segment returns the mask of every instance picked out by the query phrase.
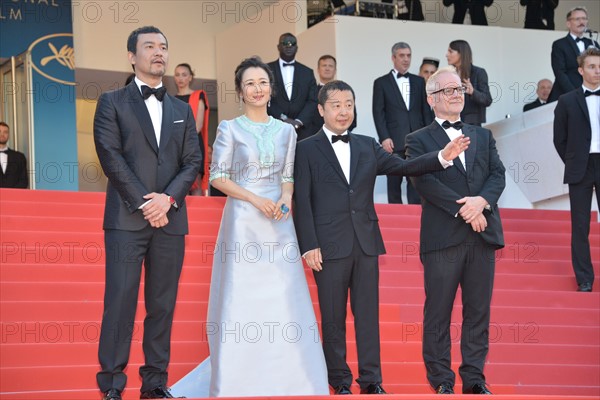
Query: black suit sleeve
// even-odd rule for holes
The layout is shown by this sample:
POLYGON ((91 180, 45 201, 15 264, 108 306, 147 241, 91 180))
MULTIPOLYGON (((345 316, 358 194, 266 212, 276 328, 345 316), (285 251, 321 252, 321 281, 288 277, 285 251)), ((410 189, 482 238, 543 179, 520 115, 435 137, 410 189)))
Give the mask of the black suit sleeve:
POLYGON ((488 152, 489 156, 489 174, 483 186, 479 192, 478 195, 482 197, 494 208, 497 204, 500 197, 505 187, 505 167, 501 161, 496 147, 496 143, 490 130, 485 129, 488 135, 488 144, 489 148, 488 152))
POLYGON ((438 159, 438 151, 427 153, 412 160, 406 160, 396 155, 386 152, 381 145, 377 143, 375 139, 372 139, 373 150, 375 154, 377 162, 377 171, 378 175, 390 175, 413 176, 418 176, 432 172, 439 171, 444 169, 438 159))
POLYGON ((475 73, 475 81, 473 93, 471 97, 474 103, 481 105, 485 107, 489 107, 492 103, 492 99, 489 88, 488 81, 488 76, 486 71, 482 68, 478 68, 474 71, 475 73))
POLYGON ((29 180, 27 168, 27 162, 24 154, 20 153, 15 153, 18 157, 17 163, 19 176, 18 176, 15 188, 27 189, 29 185, 29 180))
POLYGON ((132 213, 136 211, 144 202, 143 196, 149 193, 149 192, 130 168, 124 156, 115 102, 115 97, 120 95, 113 93, 103 93, 99 99, 94 120, 94 140, 99 160, 105 174, 111 183, 128 206, 128 210, 132 213))
POLYGON ((382 80, 381 78, 374 81, 373 90, 372 108, 373 118, 376 129, 380 142, 391 138, 390 134, 387 128, 385 117, 385 102, 384 89, 382 86, 382 80))
POLYGON ((317 101, 316 96, 317 88, 316 81, 314 77, 312 70, 308 69, 307 75, 307 79, 308 91, 307 97, 302 109, 296 118, 302 122, 304 126, 310 127, 311 124, 314 117, 314 113, 317 112, 317 101))
POLYGON ((558 101, 557 105, 554 111, 555 116, 553 126, 553 139, 554 145, 558 154, 563 162, 565 162, 565 158, 567 146, 568 120, 568 115, 567 108, 565 103, 565 99, 561 97, 558 101))
POLYGON ((308 143, 300 142, 297 148, 294 165, 294 201, 295 215, 303 215, 301 220, 295 219, 295 224, 299 243, 300 253, 303 254, 313 249, 319 248, 314 221, 311 197, 311 170, 309 161, 307 156, 308 152, 308 143))
POLYGON ((568 76, 567 60, 568 56, 567 51, 564 46, 569 44, 566 40, 558 40, 553 43, 551 55, 551 64, 555 77, 555 85, 558 84, 559 88, 562 89, 562 94, 575 89, 575 86, 571 82, 568 76))

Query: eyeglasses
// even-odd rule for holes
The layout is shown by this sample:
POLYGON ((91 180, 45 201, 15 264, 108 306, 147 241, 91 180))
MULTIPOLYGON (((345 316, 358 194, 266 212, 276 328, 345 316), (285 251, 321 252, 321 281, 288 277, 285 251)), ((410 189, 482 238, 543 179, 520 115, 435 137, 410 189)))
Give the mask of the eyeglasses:
POLYGON ((460 86, 458 87, 451 87, 440 89, 429 94, 432 95, 442 92, 445 96, 451 96, 455 94, 463 94, 467 91, 465 86, 460 86))
POLYGON ((286 40, 288 41, 283 41, 279 43, 284 47, 292 47, 296 46, 297 42, 292 40, 286 40))

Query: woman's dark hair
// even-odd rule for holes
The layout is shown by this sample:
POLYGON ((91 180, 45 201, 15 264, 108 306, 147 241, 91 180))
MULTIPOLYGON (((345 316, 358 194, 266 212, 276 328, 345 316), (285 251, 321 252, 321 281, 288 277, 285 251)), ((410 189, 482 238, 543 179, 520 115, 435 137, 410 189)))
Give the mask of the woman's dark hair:
POLYGON ((242 77, 244 72, 249 68, 260 68, 264 70, 267 74, 269 81, 271 85, 271 95, 274 96, 274 89, 273 85, 274 81, 274 75, 268 65, 263 62, 258 56, 255 56, 245 59, 236 67, 235 72, 235 89, 238 94, 242 93, 242 77))
POLYGON ((195 76, 195 75, 191 67, 188 63, 181 63, 176 66, 176 69, 180 67, 182 67, 187 68, 189 72, 193 79, 195 76))
POLYGON ((453 50, 458 52, 460 56, 460 64, 457 68, 461 80, 469 79, 472 65, 473 61, 471 48, 468 42, 464 40, 457 40, 450 42, 449 47, 453 50))

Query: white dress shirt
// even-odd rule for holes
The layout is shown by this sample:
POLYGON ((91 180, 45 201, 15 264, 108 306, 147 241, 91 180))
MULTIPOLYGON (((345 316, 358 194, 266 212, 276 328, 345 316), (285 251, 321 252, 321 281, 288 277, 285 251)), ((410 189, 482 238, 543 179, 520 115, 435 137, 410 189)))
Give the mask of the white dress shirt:
MULTIPOLYGON (((590 153, 600 153, 600 96, 590 95, 585 98, 590 118, 591 134, 591 138, 590 153)), ((586 90, 594 92, 595 91, 600 90, 600 86, 595 89, 591 89, 582 84, 584 94, 586 90)))
MULTIPOLYGON (((445 129, 442 127, 444 130, 451 141, 463 134, 462 133, 462 130, 457 130, 453 128, 445 129)), ((459 154, 459 158, 466 172, 466 167, 465 156, 464 151, 459 154)), ((446 120, 436 117, 435 119, 438 123, 441 127, 442 123, 446 120)), ((456 121, 450 121, 448 122, 454 123, 458 121, 460 120, 456 121)))
POLYGON ((293 81, 295 67, 294 65, 288 66, 284 66, 284 64, 295 64, 295 60, 290 61, 289 63, 285 61, 280 58, 279 63, 282 75, 285 90, 287 94, 290 101, 292 97, 293 81))
MULTIPOLYGON (((147 108, 150 115, 155 134, 156 135, 157 145, 160 146, 161 129, 162 121, 162 103, 152 94, 145 102, 147 108)), ((151 87, 137 78, 135 76, 135 82, 141 94, 141 86, 144 85, 151 87)), ((163 86, 162 82, 155 88, 159 88, 163 86)))
MULTIPOLYGON (((6 173, 7 163, 7 155, 5 151, 0 151, 0 164, 3 173, 6 173)), ((1 150, 8 150, 8 147, 3 148, 5 149, 0 149, 1 150)))
MULTIPOLYGON (((350 144, 339 140, 335 143, 331 143, 332 136, 336 134, 331 131, 324 126, 323 125, 323 130, 327 137, 329 142, 332 146, 342 170, 345 176, 348 183, 350 182, 350 144)), ((347 131, 341 135, 348 135, 347 131)))
POLYGON ((392 72, 394 79, 395 79, 403 99, 406 105, 407 110, 411 109, 410 108, 410 82, 408 77, 397 78, 398 71, 395 69, 393 69, 392 72))

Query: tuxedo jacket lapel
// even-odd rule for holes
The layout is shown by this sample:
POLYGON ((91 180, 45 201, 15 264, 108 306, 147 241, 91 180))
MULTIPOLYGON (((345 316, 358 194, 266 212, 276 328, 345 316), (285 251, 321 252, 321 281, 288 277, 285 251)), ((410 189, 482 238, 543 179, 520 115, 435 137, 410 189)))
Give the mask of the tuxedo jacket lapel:
POLYGON ((155 132, 152 123, 151 118, 143 98, 136 84, 134 82, 128 86, 129 101, 136 117, 140 125, 140 127, 144 135, 155 152, 158 154, 158 145, 155 132))
MULTIPOLYGON (((351 138, 349 143, 350 147, 350 182, 351 184, 354 180, 358 171, 357 169, 358 163, 360 156, 361 151, 360 142, 351 138)), ((353 136, 349 132, 348 135, 353 136)))
POLYGON ((165 95, 162 102, 162 114, 161 131, 159 151, 166 148, 166 145, 171 137, 173 124, 173 108, 172 101, 169 96, 170 95, 165 95))
MULTIPOLYGON (((450 142, 450 140, 444 129, 435 121, 430 125, 430 135, 437 145, 442 149, 450 142)), ((466 175, 467 173, 459 157, 456 157, 453 161, 454 166, 463 174, 466 175)), ((466 124, 463 128, 463 134, 467 136, 465 132, 467 127, 466 124)), ((465 162, 468 166, 467 153, 465 155, 465 162)), ((474 158, 474 153, 472 154, 473 158, 474 158)), ((468 148, 471 149, 471 147, 468 148)))
MULTIPOLYGON (((583 95, 583 90, 581 87, 577 89, 576 95, 576 99, 577 103, 582 110, 582 111, 585 116, 585 124, 589 126, 590 118, 589 111, 587 105, 584 94, 583 95)), ((591 128, 590 131, 591 133, 591 128)))
POLYGON ((342 180, 347 183, 347 180, 344 174, 337 157, 334 151, 332 146, 329 142, 327 135, 321 130, 317 135, 318 144, 318 148, 322 153, 327 161, 333 168, 342 180))
MULTIPOLYGON (((291 101, 287 94, 287 92, 285 89, 285 84, 283 79, 282 72, 279 61, 279 58, 275 63, 276 67, 275 68, 275 76, 276 82, 277 80, 279 84, 277 87, 278 91, 277 95, 283 95, 287 101, 291 101)), ((294 88, 292 88, 292 93, 294 93, 294 88)))
POLYGON ((575 57, 579 56, 580 52, 576 42, 571 36, 570 34, 567 34, 567 40, 569 44, 575 55, 575 57))
POLYGON ((465 152, 466 172, 467 176, 472 176, 472 174, 477 147, 477 136, 473 127, 468 125, 464 125, 462 131, 465 136, 470 138, 470 143, 468 148, 465 152))
POLYGON ((395 94, 399 107, 403 108, 407 110, 409 110, 408 109, 405 103, 397 82, 393 75, 394 74, 389 74, 390 88, 395 94))

